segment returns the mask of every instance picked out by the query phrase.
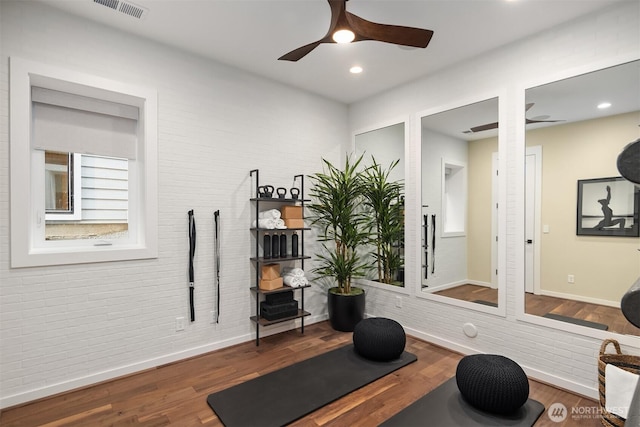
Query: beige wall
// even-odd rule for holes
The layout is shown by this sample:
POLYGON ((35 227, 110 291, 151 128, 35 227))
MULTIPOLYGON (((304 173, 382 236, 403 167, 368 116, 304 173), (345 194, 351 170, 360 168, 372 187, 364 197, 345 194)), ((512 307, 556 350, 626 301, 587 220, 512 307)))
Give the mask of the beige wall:
POLYGON ((576 295, 618 303, 624 293, 640 274, 640 238, 621 237, 576 236, 577 180, 619 176, 616 166, 616 160, 623 147, 639 137, 640 113, 636 112, 599 119, 527 131, 526 138, 527 146, 542 146, 542 225, 549 225, 549 232, 541 236, 541 291, 576 295), (575 284, 567 283, 568 274, 575 275, 575 284))
POLYGON ((492 248, 491 244, 492 202, 491 192, 492 186, 492 154, 498 151, 497 137, 469 142, 468 148, 468 203, 467 266, 469 280, 491 283, 491 262, 492 248))

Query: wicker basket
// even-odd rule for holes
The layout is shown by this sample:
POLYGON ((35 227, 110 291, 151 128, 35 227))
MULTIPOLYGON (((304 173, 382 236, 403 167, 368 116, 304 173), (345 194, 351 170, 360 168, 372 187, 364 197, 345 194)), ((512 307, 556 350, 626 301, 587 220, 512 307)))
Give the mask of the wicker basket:
POLYGON ((611 364, 626 371, 636 374, 640 374, 640 356, 628 355, 622 354, 619 343, 613 339, 606 339, 602 343, 598 360, 599 399, 601 412, 601 421, 604 426, 611 427, 623 427, 625 423, 624 419, 614 414, 610 413, 606 410, 605 400, 606 392, 605 372, 607 364, 611 364), (606 348, 609 344, 613 344, 616 350, 616 354, 605 354, 606 348))

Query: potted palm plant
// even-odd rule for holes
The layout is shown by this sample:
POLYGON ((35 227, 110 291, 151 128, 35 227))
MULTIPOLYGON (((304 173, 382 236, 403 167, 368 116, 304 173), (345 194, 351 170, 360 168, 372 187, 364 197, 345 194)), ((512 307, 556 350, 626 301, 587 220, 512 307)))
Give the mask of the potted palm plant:
POLYGON ((403 193, 404 185, 402 181, 391 181, 390 175, 399 162, 400 159, 393 161, 386 170, 372 157, 372 165, 363 171, 363 197, 365 209, 369 212, 366 225, 370 232, 370 243, 373 247, 372 254, 379 283, 393 284, 397 278, 397 274, 403 265, 403 258, 401 249, 404 238, 404 212, 403 193))
POLYGON ((352 331, 357 323, 364 317, 365 299, 364 289, 351 286, 351 279, 364 276, 367 266, 361 253, 369 238, 366 215, 363 209, 364 174, 359 170, 362 156, 354 160, 348 155, 342 169, 323 158, 323 171, 309 176, 313 185, 310 194, 312 201, 309 205, 311 224, 318 229, 318 240, 322 242, 325 251, 318 255, 319 266, 313 270, 319 277, 328 278, 333 285, 328 290, 328 308, 330 321, 333 328, 342 331, 352 331))

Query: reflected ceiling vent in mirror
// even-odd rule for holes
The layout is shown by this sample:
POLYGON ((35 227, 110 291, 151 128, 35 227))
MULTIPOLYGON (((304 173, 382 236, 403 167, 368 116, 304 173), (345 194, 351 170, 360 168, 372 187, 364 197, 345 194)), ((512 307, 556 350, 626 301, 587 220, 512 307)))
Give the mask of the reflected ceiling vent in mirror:
POLYGON ((97 4, 104 6, 129 16, 139 19, 144 18, 149 11, 139 6, 132 3, 119 0, 92 0, 97 4))

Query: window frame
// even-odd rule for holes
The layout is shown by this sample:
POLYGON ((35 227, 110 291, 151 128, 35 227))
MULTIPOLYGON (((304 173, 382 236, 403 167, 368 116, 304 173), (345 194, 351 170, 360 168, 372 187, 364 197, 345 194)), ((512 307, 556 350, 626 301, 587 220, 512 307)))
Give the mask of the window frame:
POLYGON ((157 177, 158 173, 157 138, 157 90, 115 81, 50 65, 11 56, 10 61, 10 164, 11 268, 157 258, 158 202, 157 177), (140 109, 139 126, 141 137, 137 146, 136 173, 130 178, 136 187, 137 195, 130 216, 136 234, 129 240, 123 241, 79 240, 72 240, 62 244, 43 244, 37 227, 44 228, 45 212, 38 209, 34 200, 35 196, 44 192, 37 187, 32 159, 31 136, 32 113, 31 90, 33 85, 136 106, 140 109))

